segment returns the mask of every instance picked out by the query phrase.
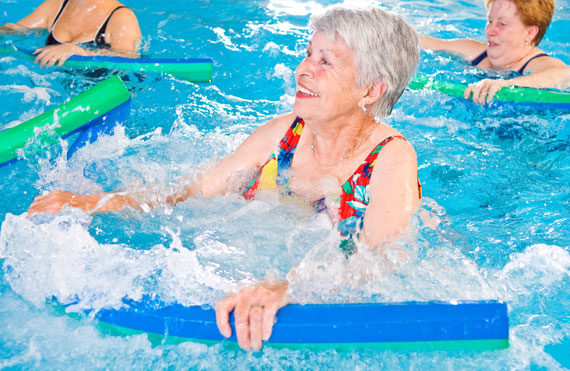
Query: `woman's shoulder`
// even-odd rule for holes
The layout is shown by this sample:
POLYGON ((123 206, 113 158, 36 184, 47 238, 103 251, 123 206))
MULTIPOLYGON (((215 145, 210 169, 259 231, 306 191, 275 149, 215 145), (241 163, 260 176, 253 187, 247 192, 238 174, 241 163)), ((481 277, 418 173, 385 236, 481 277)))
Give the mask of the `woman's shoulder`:
POLYGON ((24 18, 18 21, 17 24, 30 28, 42 28, 49 29, 53 23, 58 12, 62 5, 64 0, 45 0, 30 14, 24 18))
POLYGON ((535 73, 540 72, 544 70, 550 68, 564 67, 568 66, 561 60, 550 56, 547 53, 537 48, 532 58, 527 62, 528 64, 525 68, 525 72, 535 73))
POLYGON ((417 158, 415 150, 411 142, 397 130, 386 125, 387 129, 382 131, 379 137, 380 141, 378 143, 382 147, 380 156, 378 156, 377 162, 383 162, 387 164, 394 162, 395 163, 417 166, 417 158))
POLYGON ((268 146, 272 148, 276 146, 297 117, 292 113, 282 115, 278 116, 268 121, 257 128, 252 134, 247 137, 245 142, 249 143, 253 143, 257 146, 268 146))
POLYGON ((263 126, 267 128, 267 130, 280 132, 285 131, 294 123, 297 117, 294 113, 290 112, 282 115, 277 116, 269 121, 265 124, 263 126))

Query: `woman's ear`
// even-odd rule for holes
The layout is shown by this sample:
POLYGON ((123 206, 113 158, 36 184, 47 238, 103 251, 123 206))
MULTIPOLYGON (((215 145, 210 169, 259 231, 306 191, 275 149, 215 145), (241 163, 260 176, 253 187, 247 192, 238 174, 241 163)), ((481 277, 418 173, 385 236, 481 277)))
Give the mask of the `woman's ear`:
POLYGON ((533 46, 536 46, 533 42, 537 34, 538 34, 539 28, 537 25, 527 26, 527 38, 526 40, 528 44, 533 44, 533 46))
POLYGON ((361 101, 362 106, 367 106, 372 104, 378 101, 385 93, 387 89, 387 82, 379 81, 381 80, 376 80, 369 86, 366 92, 361 101))

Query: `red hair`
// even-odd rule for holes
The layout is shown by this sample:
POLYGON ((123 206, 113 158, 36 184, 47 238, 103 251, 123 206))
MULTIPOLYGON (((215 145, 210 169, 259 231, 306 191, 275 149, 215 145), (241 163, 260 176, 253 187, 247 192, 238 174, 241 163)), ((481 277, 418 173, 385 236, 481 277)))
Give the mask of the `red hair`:
MULTIPOLYGON (((554 12, 555 6, 554 0, 508 0, 516 6, 518 15, 525 26, 538 26, 538 34, 534 37, 533 42, 535 46, 539 44, 543 37, 551 21, 554 12)), ((486 0, 486 7, 490 8, 494 0, 486 0)))

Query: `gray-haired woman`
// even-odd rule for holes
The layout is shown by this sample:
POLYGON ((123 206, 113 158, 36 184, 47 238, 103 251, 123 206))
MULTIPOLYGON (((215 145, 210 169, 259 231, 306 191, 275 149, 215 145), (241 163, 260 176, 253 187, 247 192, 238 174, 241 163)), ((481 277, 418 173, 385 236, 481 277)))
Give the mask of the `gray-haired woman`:
MULTIPOLYGON (((349 254, 358 243, 372 247, 393 239, 406 228, 419 203, 420 193, 417 175, 417 161, 414 149, 396 130, 381 122, 381 118, 389 114, 407 85, 419 62, 420 47, 418 35, 401 17, 378 8, 354 9, 333 5, 322 14, 313 16, 310 22, 315 32, 308 43, 306 56, 296 70, 297 93, 292 113, 275 118, 252 133, 238 149, 202 175, 199 181, 170 197, 168 201, 175 203, 196 194, 211 195, 227 192, 234 187, 228 183, 234 172, 256 169, 258 174, 246 184, 245 198, 253 198, 257 192, 276 189, 280 192, 290 194, 326 209, 336 223, 343 238, 340 248, 349 254)), ((235 313, 238 343, 245 349, 260 349, 263 339, 270 338, 275 312, 289 302, 287 281, 274 285, 260 284, 230 295, 216 305, 218 327, 224 336, 231 336, 228 317, 231 310, 235 313)), ((30 207, 30 215, 39 212, 57 212, 65 203, 88 210, 102 211, 122 208, 126 205, 137 206, 142 202, 126 194, 91 195, 87 196, 59 192, 46 196, 39 196, 30 207)))

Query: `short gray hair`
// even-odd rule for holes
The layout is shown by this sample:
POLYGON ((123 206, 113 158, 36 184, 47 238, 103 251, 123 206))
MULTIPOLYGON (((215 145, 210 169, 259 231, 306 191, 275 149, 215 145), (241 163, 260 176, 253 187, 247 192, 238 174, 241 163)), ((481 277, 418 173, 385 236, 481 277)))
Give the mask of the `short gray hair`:
POLYGON ((356 82, 360 88, 376 81, 386 82, 388 86, 384 96, 372 105, 372 114, 377 120, 390 114, 393 107, 400 97, 418 66, 420 54, 420 42, 417 32, 400 16, 377 7, 355 8, 339 5, 326 7, 325 12, 311 16, 309 23, 310 27, 316 31, 322 31, 333 42, 337 36, 342 38, 355 54, 356 82))

